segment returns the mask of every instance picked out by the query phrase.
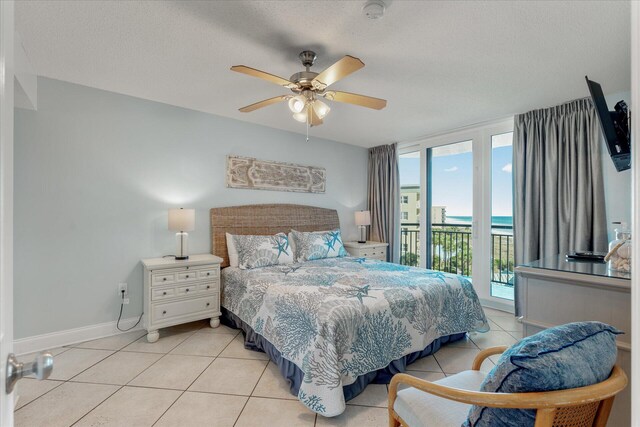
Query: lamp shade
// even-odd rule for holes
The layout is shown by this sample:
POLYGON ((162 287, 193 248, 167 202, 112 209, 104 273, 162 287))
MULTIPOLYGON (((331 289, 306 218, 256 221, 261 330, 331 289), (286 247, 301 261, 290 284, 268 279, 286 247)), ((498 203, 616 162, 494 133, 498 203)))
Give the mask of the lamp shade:
POLYGON ((195 209, 186 209, 180 208, 178 209, 169 209, 168 220, 168 227, 170 231, 193 231, 195 226, 195 209))
POLYGON ((370 211, 359 211, 355 212, 355 224, 358 226, 367 226, 371 224, 371 222, 370 211))

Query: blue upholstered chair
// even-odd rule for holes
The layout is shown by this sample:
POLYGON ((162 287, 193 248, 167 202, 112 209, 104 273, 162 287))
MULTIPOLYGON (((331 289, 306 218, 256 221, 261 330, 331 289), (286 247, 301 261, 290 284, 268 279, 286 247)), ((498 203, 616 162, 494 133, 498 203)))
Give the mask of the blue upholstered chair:
POLYGON ((615 363, 617 351, 614 336, 619 333, 614 327, 597 322, 580 322, 553 328, 525 338, 511 347, 495 347, 481 351, 476 357, 470 370, 432 382, 404 374, 396 374, 390 383, 389 396, 389 427, 432 427, 483 427, 487 426, 520 427, 564 427, 605 427, 615 396, 627 386, 627 375, 615 363), (504 353, 489 375, 479 371, 483 361, 490 355, 504 353), (399 384, 407 384, 408 388, 398 391, 399 384))

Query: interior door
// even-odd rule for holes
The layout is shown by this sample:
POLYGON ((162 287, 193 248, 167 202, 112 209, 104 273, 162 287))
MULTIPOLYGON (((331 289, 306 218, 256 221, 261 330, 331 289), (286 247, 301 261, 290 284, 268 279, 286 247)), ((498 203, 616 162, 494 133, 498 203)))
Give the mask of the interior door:
POLYGON ((13 192, 13 134, 14 92, 14 63, 13 59, 14 41, 14 0, 3 1, 0 4, 0 426, 13 426, 13 393, 6 393, 6 380, 7 358, 13 349, 13 192))

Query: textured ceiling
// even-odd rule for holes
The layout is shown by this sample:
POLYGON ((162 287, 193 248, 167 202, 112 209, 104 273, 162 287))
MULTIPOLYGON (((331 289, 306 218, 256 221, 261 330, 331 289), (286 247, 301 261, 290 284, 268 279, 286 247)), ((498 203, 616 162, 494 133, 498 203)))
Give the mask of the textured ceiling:
POLYGON ((347 53, 360 58, 367 66, 336 84, 331 88, 388 99, 388 108, 378 111, 334 102, 324 125, 311 129, 311 135, 363 146, 407 140, 542 107, 588 95, 584 74, 602 84, 606 94, 630 89, 630 2, 602 1, 510 2, 464 1, 395 1, 390 4, 383 20, 367 20, 360 11, 364 1, 218 1, 214 2, 166 1, 18 1, 16 7, 16 26, 36 71, 40 75, 304 134, 305 126, 293 120, 285 104, 271 106, 252 113, 239 113, 239 107, 287 92, 284 88, 228 70, 231 65, 243 64, 287 78, 303 68, 296 57, 301 50, 312 49, 318 52, 317 73, 347 53))

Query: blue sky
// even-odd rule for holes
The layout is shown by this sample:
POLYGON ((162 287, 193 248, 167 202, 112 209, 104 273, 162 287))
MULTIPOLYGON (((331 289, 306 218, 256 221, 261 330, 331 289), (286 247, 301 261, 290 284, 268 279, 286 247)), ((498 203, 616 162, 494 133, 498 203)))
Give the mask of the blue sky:
MULTIPOLYGON (((432 158, 432 201, 433 205, 447 206, 447 216, 472 216, 472 170, 472 152, 466 153, 437 157, 432 158)), ((511 172, 512 152, 512 146, 507 146, 492 149, 492 207, 494 216, 512 216, 512 176, 511 172)), ((418 185, 420 180, 420 158, 406 158, 400 157, 400 185, 418 185)))

